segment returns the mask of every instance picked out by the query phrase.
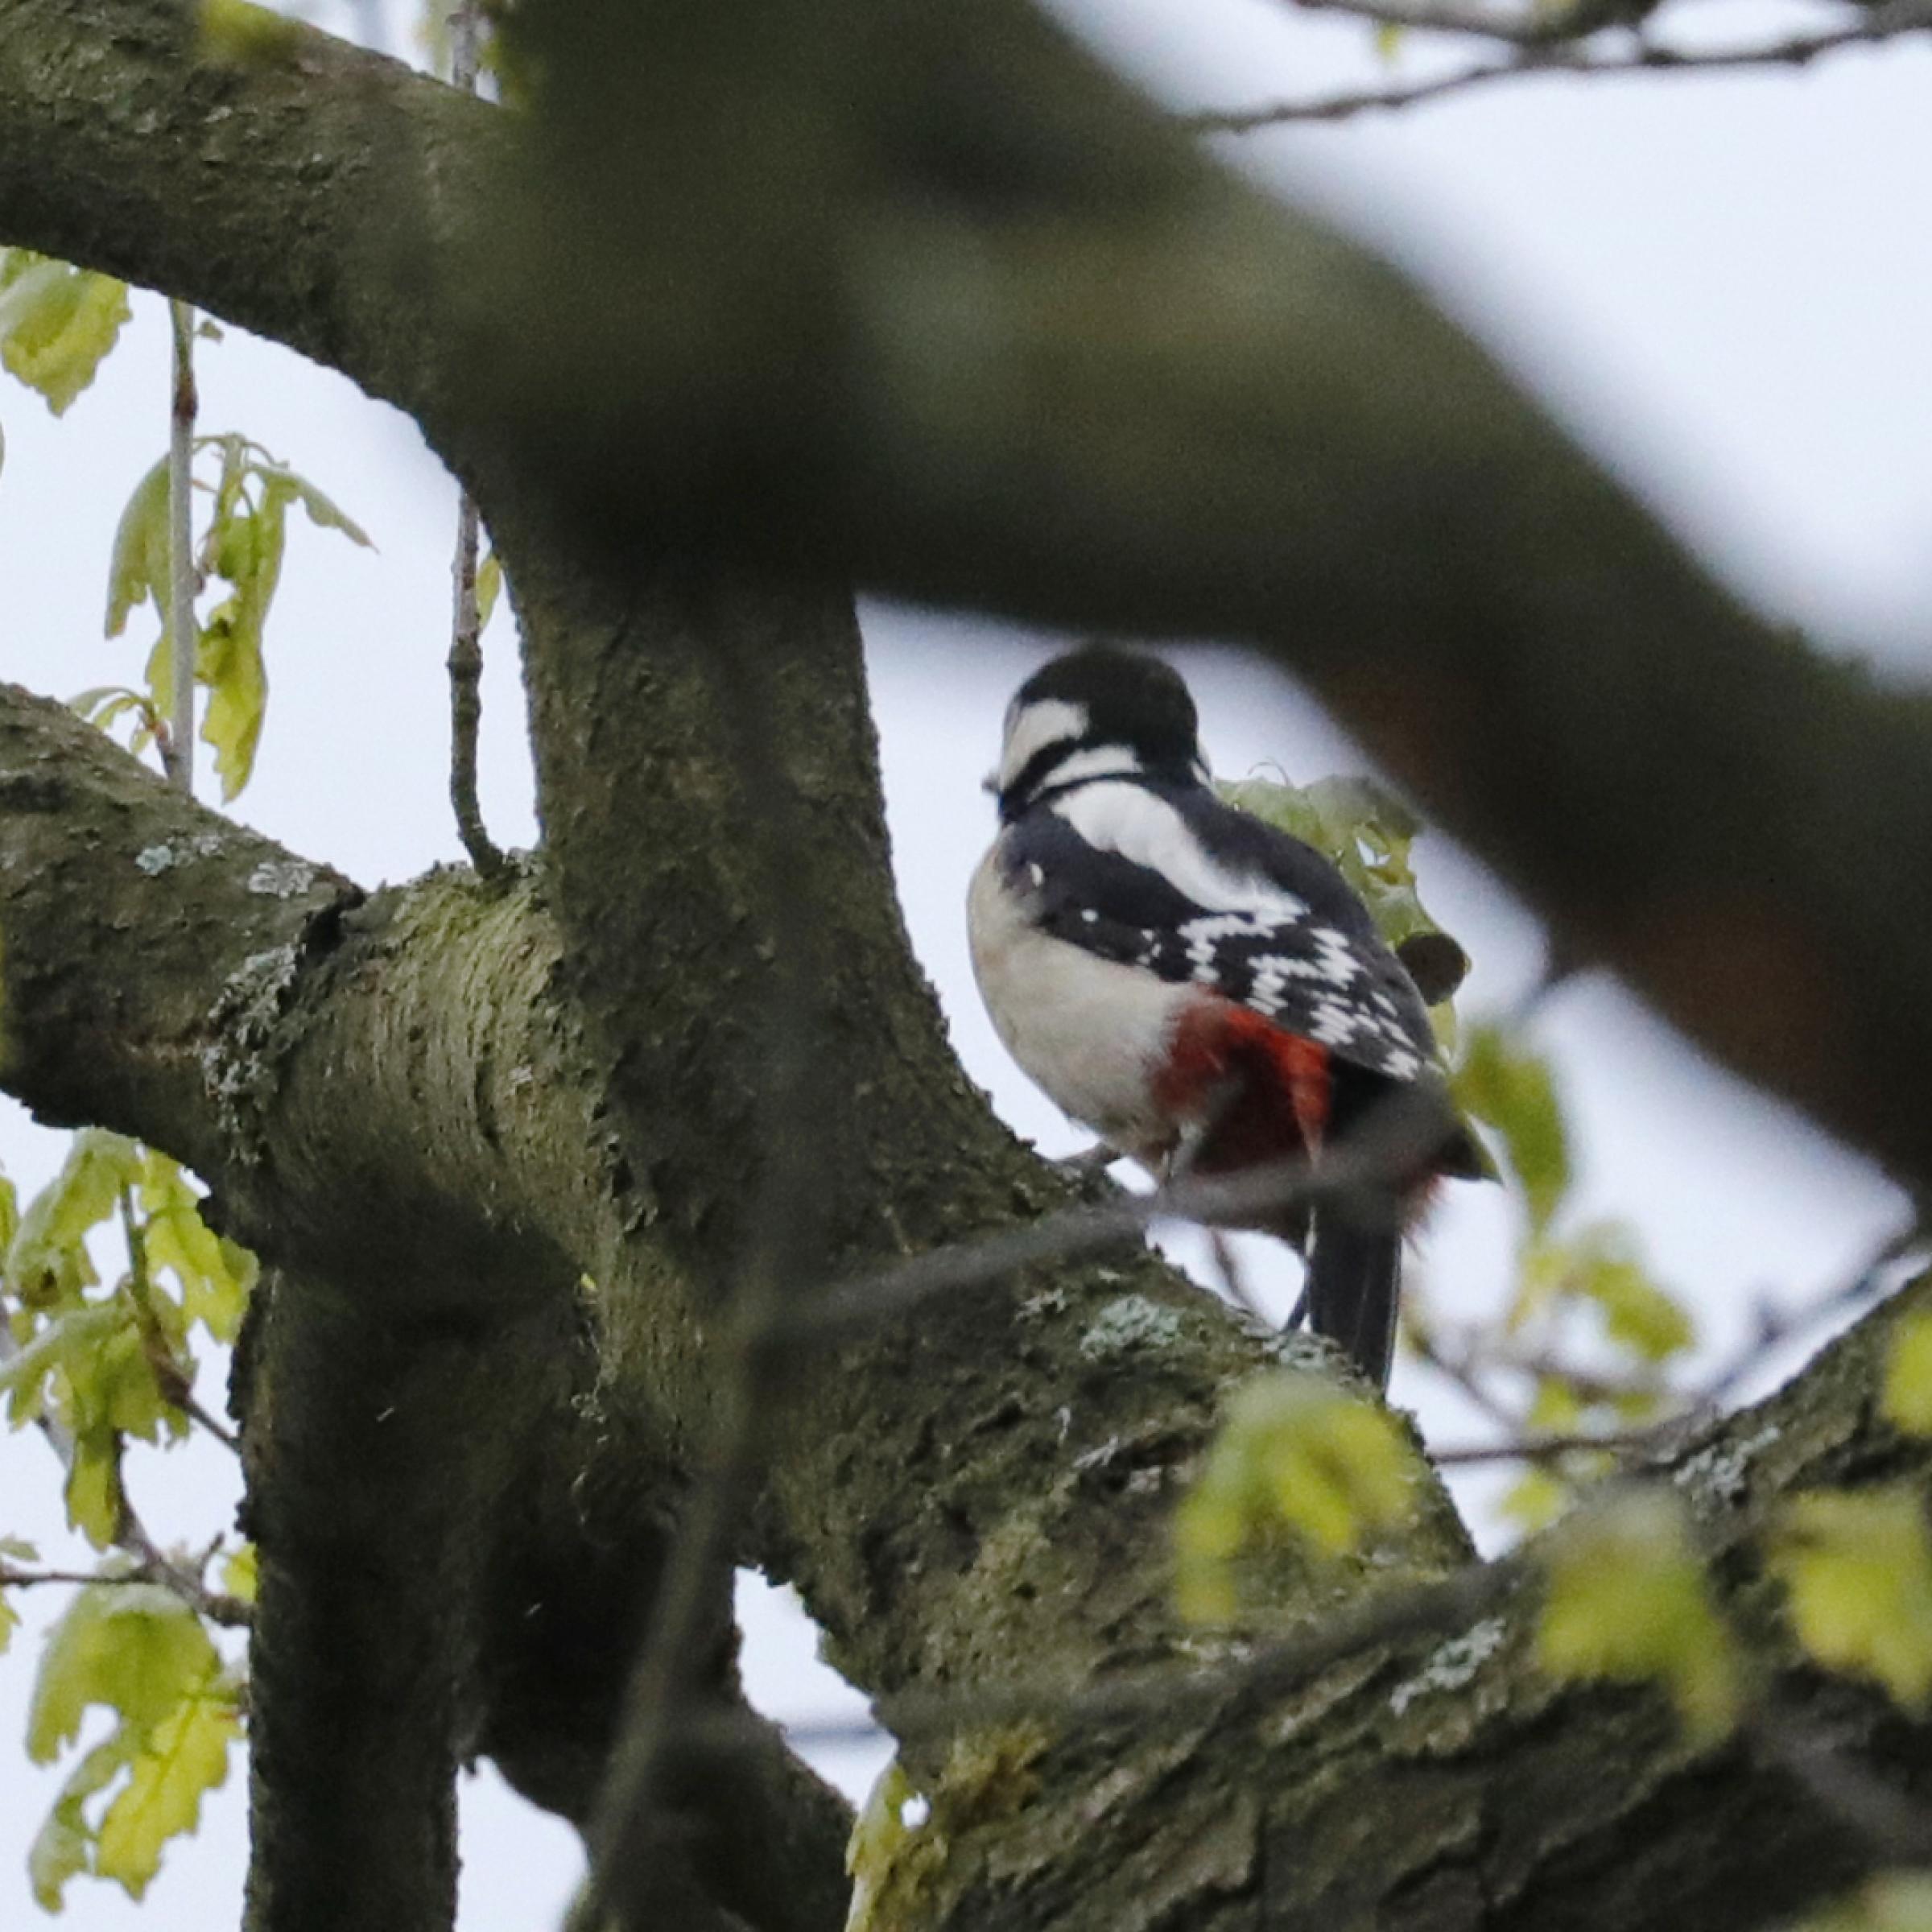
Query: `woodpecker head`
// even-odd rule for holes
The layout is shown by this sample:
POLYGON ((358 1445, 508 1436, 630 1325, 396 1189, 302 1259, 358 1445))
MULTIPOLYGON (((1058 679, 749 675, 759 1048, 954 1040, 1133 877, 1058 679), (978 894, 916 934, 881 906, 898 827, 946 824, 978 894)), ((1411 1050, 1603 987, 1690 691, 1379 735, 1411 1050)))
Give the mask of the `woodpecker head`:
POLYGON ((1209 771, 1197 741, 1197 714, 1191 698, 1179 675, 1156 656, 1096 644, 1056 658, 1032 675, 1017 693, 1005 715, 1001 762, 986 783, 997 797, 1001 819, 1011 821, 1050 790, 1098 778, 1142 775, 1205 782, 1209 771))

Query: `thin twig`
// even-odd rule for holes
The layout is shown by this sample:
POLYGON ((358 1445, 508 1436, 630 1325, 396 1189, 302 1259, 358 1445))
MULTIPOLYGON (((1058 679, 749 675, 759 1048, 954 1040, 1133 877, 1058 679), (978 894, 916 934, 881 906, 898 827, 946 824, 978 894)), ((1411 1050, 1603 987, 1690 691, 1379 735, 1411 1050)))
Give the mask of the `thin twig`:
POLYGON ((477 581, 479 538, 478 513, 474 502, 466 491, 460 499, 452 576, 454 590, 452 638, 447 663, 451 696, 452 747, 450 795, 460 840, 479 877, 488 880, 501 876, 506 866, 504 856, 489 836, 482 819, 478 792, 477 762, 481 705, 481 680, 483 665, 477 581))
POLYGON ((1685 1431, 1686 1418, 1679 1415, 1669 1422, 1637 1430, 1591 1434, 1587 1431, 1521 1436, 1496 1443, 1461 1445, 1427 1450, 1429 1460, 1438 1467, 1466 1466, 1507 1461, 1537 1462, 1563 1459, 1578 1453, 1599 1453, 1620 1457, 1653 1455, 1685 1431))
MULTIPOLYGON (((1692 50, 1646 41, 1609 52, 1579 43, 1525 43, 1512 58, 1476 64, 1430 77, 1247 109, 1207 111, 1179 117, 1180 126, 1196 133, 1239 134, 1282 125, 1339 121, 1371 109, 1406 107, 1505 80, 1558 73, 1585 76, 1713 72, 1802 66, 1822 56, 1853 45, 1880 43, 1932 27, 1932 0, 1891 0, 1835 27, 1740 47, 1692 50)), ((1361 10, 1379 18, 1381 9, 1366 6, 1361 10)))
MULTIPOLYGON (((452 564, 453 603, 451 643, 446 666, 450 683, 452 741, 450 794, 460 839, 479 877, 488 880, 500 877, 505 870, 505 856, 490 838, 483 820, 478 791, 477 765, 481 707, 482 628, 477 596, 479 516, 476 502, 465 489, 459 500, 456 539, 452 564)), ((477 0, 464 0, 449 14, 452 85, 464 93, 474 93, 480 60, 481 27, 477 0)))
MULTIPOLYGON (((1155 1665, 1075 1686, 1060 1679, 1018 1678, 989 1683, 899 1692, 877 1699, 877 1718, 786 1726, 787 1739, 798 1748, 865 1742, 886 1732, 899 1740, 943 1738, 976 1728, 1041 1717, 1063 1724, 1105 1724, 1187 1709, 1230 1697, 1279 1695, 1360 1651, 1426 1633, 1457 1630, 1494 1608, 1517 1588, 1527 1573, 1522 1560, 1514 1556, 1472 1566, 1447 1579, 1384 1589, 1316 1624, 1274 1641, 1242 1641, 1224 1660, 1204 1666, 1155 1665)), ((697 1732, 724 1736, 735 1727, 722 1715, 696 1719, 697 1732)))
MULTIPOLYGON (((1531 1462, 1558 1459, 1575 1453, 1600 1452, 1622 1459, 1664 1455, 1720 1417, 1724 1401, 1776 1350, 1801 1331, 1880 1293, 1893 1270, 1924 1245, 1916 1221, 1889 1236, 1849 1278, 1794 1310, 1762 1311, 1753 1335, 1699 1386, 1687 1392, 1670 1412, 1641 1427, 1604 1432, 1521 1433, 1521 1418, 1487 1388, 1477 1372, 1480 1357, 1475 1349, 1452 1356, 1426 1332, 1411 1331, 1411 1343, 1420 1359, 1447 1379, 1509 1435, 1499 1442, 1430 1450, 1430 1459, 1439 1468, 1515 1460, 1531 1462)), ((1656 1386, 1583 1375, 1543 1353, 1492 1356, 1484 1365, 1542 1378, 1559 1378, 1582 1387, 1585 1397, 1610 1402, 1636 1393, 1656 1398, 1670 1393, 1656 1386)))
POLYGON ((1220 1229, 1211 1228, 1207 1232, 1209 1249, 1226 1298, 1241 1311, 1263 1326, 1271 1326, 1267 1314, 1253 1292, 1240 1259, 1228 1235, 1220 1229))
POLYGON ((193 786, 196 658, 198 635, 194 605, 197 584, 192 549, 192 502, 193 445, 198 401, 193 366, 194 311, 187 303, 171 298, 168 303, 173 353, 167 476, 169 547, 168 625, 171 646, 168 729, 162 742, 164 770, 173 785, 192 795, 193 786))
MULTIPOLYGON (((187 1571, 163 1560, 155 1564, 143 1561, 134 1568, 117 1571, 89 1572, 52 1568, 27 1570, 0 1561, 0 1587, 23 1589, 50 1585, 82 1587, 158 1585, 178 1596, 185 1595, 180 1585, 187 1571)), ((201 1614, 225 1628, 248 1628, 254 1620, 251 1607, 239 1599, 223 1592, 211 1591, 197 1583, 186 1600, 201 1614)))
POLYGON ((1488 6, 1460 4, 1458 0, 1293 0, 1293 4, 1304 11, 1340 14, 1366 20, 1377 26, 1399 30, 1475 36, 1518 46, 1540 47, 1571 37, 1575 32, 1575 16, 1556 8, 1545 12, 1501 11, 1488 6))
POLYGON ((1326 1153, 1318 1171, 1300 1159, 1264 1164, 1232 1174, 1187 1177, 1151 1192, 1078 1205, 1026 1224, 947 1246, 857 1278, 785 1307, 778 1315, 771 1339, 788 1344, 831 1345, 846 1334, 914 1307, 937 1294, 983 1286, 1032 1266, 1071 1258, 1121 1241, 1163 1219, 1240 1226, 1259 1213, 1383 1183, 1391 1175, 1410 1171, 1440 1123, 1434 1108, 1398 1092, 1383 1102, 1355 1131, 1347 1147, 1326 1153))

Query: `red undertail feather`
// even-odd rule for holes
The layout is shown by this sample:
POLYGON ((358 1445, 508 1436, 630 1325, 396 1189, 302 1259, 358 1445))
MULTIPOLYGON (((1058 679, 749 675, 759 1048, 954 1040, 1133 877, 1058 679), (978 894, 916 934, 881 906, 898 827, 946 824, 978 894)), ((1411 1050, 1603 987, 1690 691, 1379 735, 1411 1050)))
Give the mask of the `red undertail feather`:
POLYGON ((1249 1008, 1205 993, 1186 1005, 1155 1085, 1155 1097, 1162 1111, 1179 1121, 1212 1124, 1192 1164, 1198 1173, 1226 1172, 1319 1150, 1329 1118, 1331 1090, 1331 1057, 1327 1047, 1279 1027, 1249 1008))

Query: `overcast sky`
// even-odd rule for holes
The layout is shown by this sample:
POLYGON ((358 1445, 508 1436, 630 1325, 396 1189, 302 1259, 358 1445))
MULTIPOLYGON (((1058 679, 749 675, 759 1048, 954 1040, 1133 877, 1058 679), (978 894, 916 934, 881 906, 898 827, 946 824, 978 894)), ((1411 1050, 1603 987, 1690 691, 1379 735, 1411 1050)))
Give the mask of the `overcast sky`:
MULTIPOLYGON (((1932 173, 1931 47, 1850 53, 1803 75, 1533 81, 1393 116, 1245 139, 1238 158, 1400 256, 1758 603, 1921 676, 1932 619, 1932 273, 1922 199, 1932 173)), ((204 428, 244 430, 328 489, 377 539, 374 555, 297 523, 269 639, 273 695, 258 775, 237 815, 371 886, 458 856, 445 799, 444 658, 453 490, 407 423, 333 377, 232 332, 200 358, 204 428)), ((1719 1340, 1756 1291, 1801 1298, 1845 1273, 1898 1215, 1893 1192, 1862 1163, 1709 1068, 1610 987, 1588 981, 1559 991, 1538 1022, 1565 1071, 1592 1206, 1635 1216, 1662 1275, 1689 1292, 1719 1340)), ((917 947, 939 986, 964 1063, 1015 1125, 1055 1153, 1079 1141, 1009 1066, 979 1010, 966 967, 960 897, 991 825, 979 790, 1010 688, 1055 642, 905 609, 865 609, 900 882, 917 947)), ((107 548, 122 503, 165 443, 167 343, 159 304, 138 299, 136 321, 94 389, 58 424, 26 390, 0 380, 0 675, 53 695, 138 676, 148 640, 101 638, 107 548)), ((1321 89, 1365 71, 1364 31, 1257 0, 1067 0, 1068 15, 1104 21, 1109 48, 1179 102, 1228 105, 1321 89)), ((465 1786, 464 1932, 518 1931, 555 1917, 578 1869, 574 1839, 482 1776, 465 1786)), ((1200 698, 1208 750, 1223 776, 1276 762, 1298 779, 1361 766, 1359 753, 1278 678, 1205 649, 1180 658, 1200 698)), ((245 1812, 238 1775, 215 1802, 199 1843, 175 1846, 144 1908, 84 1880, 69 1889, 68 1922, 90 1932, 198 1932, 238 1922, 245 1812)), ((1533 981, 1541 946, 1534 924, 1439 836, 1423 845, 1425 897, 1477 959, 1467 1007, 1506 1005, 1533 981)), ((0 1926, 31 1924, 24 1852, 63 1775, 27 1768, 18 1748, 38 1641, 30 1632, 0 1663, 0 1926)), ((1493 1191, 1461 1190, 1436 1218, 1415 1267, 1443 1307, 1478 1312, 1499 1293, 1508 1220, 1493 1191)), ((498 840, 526 844, 534 833, 510 630, 502 617, 488 640, 484 793, 498 840)), ((225 1526, 236 1484, 223 1451, 202 1443, 169 1458, 135 1458, 136 1501, 164 1536, 204 1538, 225 1526)), ((757 1592, 748 1664, 754 1694, 782 1714, 827 1712, 833 1689, 809 1667, 811 1636, 781 1599, 757 1592)), ((0 1528, 61 1549, 53 1468, 34 1435, 0 1439, 0 1528)), ((0 1159, 25 1192, 49 1177, 65 1143, 35 1129, 0 1102, 0 1159)), ((1741 35, 1817 17, 1790 7, 1704 0, 1696 30, 1741 35)), ((1439 1442, 1466 1421, 1404 1364, 1393 1386, 1439 1442)), ((1293 1266, 1264 1251, 1253 1265, 1265 1292, 1286 1298, 1293 1266)), ((850 1753, 830 1767, 857 1791, 868 1766, 850 1753)), ((56 1606, 40 1591, 23 1605, 36 1627, 56 1606)))

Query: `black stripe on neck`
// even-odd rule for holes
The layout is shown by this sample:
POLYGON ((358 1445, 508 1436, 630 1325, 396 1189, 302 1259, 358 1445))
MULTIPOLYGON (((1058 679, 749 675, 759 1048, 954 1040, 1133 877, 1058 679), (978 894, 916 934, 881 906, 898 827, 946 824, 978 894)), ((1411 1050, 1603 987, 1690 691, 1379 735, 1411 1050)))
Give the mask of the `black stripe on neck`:
POLYGON ((1057 784, 1050 784, 1030 791, 1025 786, 1026 771, 1014 786, 998 795, 998 815, 1002 824, 1010 824, 1033 809, 1089 786, 1104 783, 1125 783, 1153 791, 1165 785, 1199 782, 1193 770, 1141 769, 1129 771, 1100 772, 1080 775, 1057 784))

